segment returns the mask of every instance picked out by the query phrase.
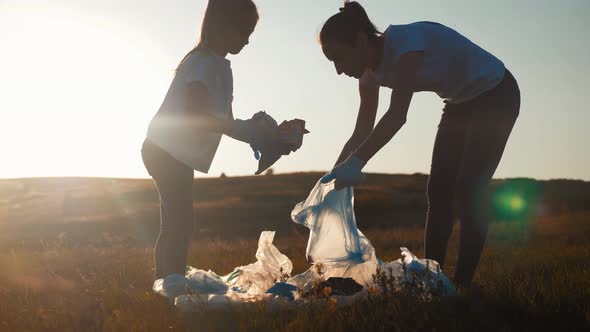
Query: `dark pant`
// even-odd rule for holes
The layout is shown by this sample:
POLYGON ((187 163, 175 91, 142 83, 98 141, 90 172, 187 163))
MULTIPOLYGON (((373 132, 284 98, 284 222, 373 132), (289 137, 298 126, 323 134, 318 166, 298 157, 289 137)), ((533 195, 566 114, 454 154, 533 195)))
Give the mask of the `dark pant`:
POLYGON ((194 173, 193 169, 178 161, 156 145, 146 139, 142 147, 142 156, 145 167, 155 182, 160 198, 160 231, 155 248, 155 268, 156 278, 162 278, 170 274, 185 274, 188 251, 193 232, 194 223, 192 190, 193 186, 194 173))
POLYGON ((459 284, 469 284, 472 279, 483 249, 488 230, 485 192, 500 161, 507 141, 519 113, 520 103, 520 94, 517 82, 507 69, 504 78, 498 86, 471 100, 460 104, 445 103, 433 150, 431 169, 427 187, 428 207, 425 236, 425 257, 438 261, 443 268, 447 249, 448 240, 452 230, 454 215, 452 205, 456 204, 460 227, 460 243, 458 259, 455 274, 455 282, 459 284))

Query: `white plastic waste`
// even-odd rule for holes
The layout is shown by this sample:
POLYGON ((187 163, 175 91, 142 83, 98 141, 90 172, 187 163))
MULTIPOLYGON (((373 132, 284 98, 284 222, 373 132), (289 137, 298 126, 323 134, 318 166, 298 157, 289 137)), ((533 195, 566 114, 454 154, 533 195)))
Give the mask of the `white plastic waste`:
POLYGON ((292 263, 287 256, 283 255, 272 243, 274 238, 275 231, 263 231, 260 236, 256 254, 257 262, 248 265, 237 267, 230 273, 224 276, 220 276, 211 271, 205 271, 189 267, 185 276, 173 274, 154 282, 153 289, 157 293, 167 297, 172 301, 186 295, 195 295, 201 297, 199 302, 207 302, 213 299, 217 302, 235 302, 240 299, 256 298, 257 296, 262 295, 277 282, 286 276, 290 276, 292 269, 292 263), (214 297, 210 295, 224 295, 220 297, 214 297))
POLYGON ((290 276, 293 268, 292 262, 272 244, 275 232, 267 231, 261 233, 256 254, 257 262, 248 265, 235 268, 233 272, 221 278, 236 291, 252 295, 263 294, 277 282, 286 276, 290 276))
POLYGON ((310 235, 306 251, 308 260, 312 265, 308 270, 291 278, 292 262, 272 244, 275 232, 265 231, 261 233, 256 254, 257 262, 236 268, 228 275, 220 276, 213 272, 189 268, 186 276, 172 275, 155 281, 153 290, 174 300, 176 306, 185 311, 196 311, 205 308, 224 308, 234 303, 261 301, 267 301, 267 309, 271 310, 308 302, 301 295, 312 288, 317 282, 331 277, 352 278, 366 289, 351 296, 337 296, 339 305, 345 305, 367 296, 367 288, 375 286, 373 278, 378 269, 398 282, 400 288, 407 284, 418 285, 424 289, 436 289, 443 294, 453 294, 455 291, 450 281, 440 269, 437 262, 429 259, 419 259, 406 248, 401 248, 402 258, 392 262, 384 263, 377 259, 374 249, 370 242, 357 227, 354 212, 354 196, 352 188, 346 188, 338 191, 334 189, 334 181, 324 184, 318 181, 306 200, 297 204, 291 213, 292 221, 310 228, 310 235))

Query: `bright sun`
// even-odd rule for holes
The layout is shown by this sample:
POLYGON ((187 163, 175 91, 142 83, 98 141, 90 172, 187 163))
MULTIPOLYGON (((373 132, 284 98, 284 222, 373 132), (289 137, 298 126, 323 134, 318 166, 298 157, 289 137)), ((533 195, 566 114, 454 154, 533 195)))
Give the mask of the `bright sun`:
POLYGON ((159 105, 172 74, 172 68, 167 68, 158 53, 159 48, 115 22, 61 9, 35 8, 4 8, 0 7, 0 39, 3 43, 0 58, 0 106, 0 144, 3 155, 0 177, 14 177, 44 174, 57 176, 125 173, 125 168, 137 169, 139 147, 149 120, 159 105))

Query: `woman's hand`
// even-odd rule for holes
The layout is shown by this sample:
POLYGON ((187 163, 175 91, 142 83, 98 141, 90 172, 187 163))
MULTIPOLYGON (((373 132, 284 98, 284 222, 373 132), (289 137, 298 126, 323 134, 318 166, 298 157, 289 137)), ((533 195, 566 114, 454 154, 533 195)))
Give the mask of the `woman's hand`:
POLYGON ((327 183, 335 179, 335 189, 338 190, 350 186, 358 185, 366 176, 361 172, 363 167, 365 166, 366 162, 358 158, 355 154, 351 154, 345 161, 341 163, 334 167, 330 173, 326 175, 321 179, 321 183, 327 183))

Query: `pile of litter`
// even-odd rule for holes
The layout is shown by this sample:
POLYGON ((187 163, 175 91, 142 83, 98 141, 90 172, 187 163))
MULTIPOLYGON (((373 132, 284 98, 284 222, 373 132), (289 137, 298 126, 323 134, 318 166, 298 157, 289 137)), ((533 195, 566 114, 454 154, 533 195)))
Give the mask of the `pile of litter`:
POLYGON ((170 275, 154 282, 153 291, 169 298, 182 311, 197 311, 205 309, 226 308, 233 304, 266 301, 268 309, 299 305, 326 296, 333 297, 338 305, 347 305, 367 296, 369 287, 377 287, 373 277, 378 270, 391 280, 396 280, 400 288, 407 284, 419 285, 424 289, 435 289, 442 294, 453 294, 455 291, 450 281, 441 271, 436 261, 418 258, 405 248, 401 248, 402 258, 386 263, 378 259, 370 242, 357 227, 353 207, 354 197, 352 188, 335 190, 333 181, 324 185, 318 181, 307 199, 297 204, 291 213, 292 220, 309 228, 310 234, 306 251, 307 259, 311 266, 307 271, 291 277, 292 262, 272 244, 275 232, 265 231, 261 233, 256 254, 257 262, 244 266, 236 267, 231 273, 221 276, 213 272, 188 267, 186 275, 170 275), (317 294, 327 289, 329 294, 317 294))

